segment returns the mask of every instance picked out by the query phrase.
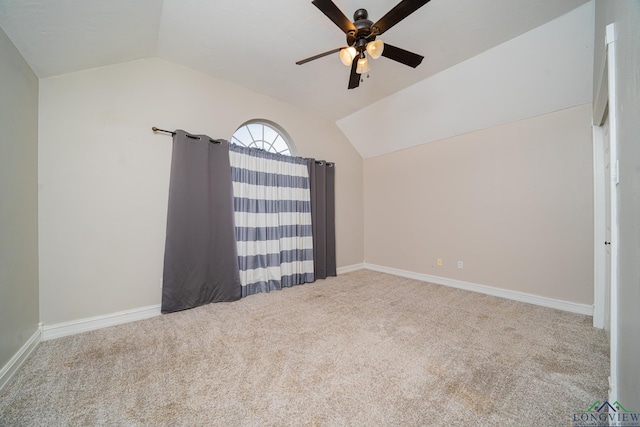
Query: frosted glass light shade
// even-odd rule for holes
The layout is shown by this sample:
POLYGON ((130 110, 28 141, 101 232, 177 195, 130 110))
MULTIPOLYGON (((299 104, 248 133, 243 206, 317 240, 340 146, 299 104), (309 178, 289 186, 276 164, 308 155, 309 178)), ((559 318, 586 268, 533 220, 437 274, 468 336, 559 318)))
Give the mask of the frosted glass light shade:
POLYGON ((366 57, 362 58, 360 58, 357 63, 356 73, 359 74, 368 73, 370 70, 370 66, 366 57))
POLYGON ((346 66, 351 66, 354 58, 355 58, 357 53, 355 48, 351 46, 351 47, 341 49, 340 52, 340 58, 342 63, 346 66))
POLYGON ((384 48, 384 44, 382 40, 378 39, 367 44, 366 49, 367 53, 371 56, 372 59, 377 59, 382 55, 384 48))

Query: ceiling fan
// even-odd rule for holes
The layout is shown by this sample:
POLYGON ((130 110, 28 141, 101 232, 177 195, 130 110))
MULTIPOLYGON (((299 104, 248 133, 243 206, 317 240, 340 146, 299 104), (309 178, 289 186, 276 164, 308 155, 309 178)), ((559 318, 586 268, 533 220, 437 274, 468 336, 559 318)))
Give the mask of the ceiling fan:
POLYGON ((424 57, 375 39, 431 0, 402 0, 378 21, 374 23, 368 19, 368 12, 364 9, 359 9, 353 14, 354 22, 350 21, 332 0, 313 0, 312 3, 342 30, 346 35, 347 46, 334 49, 296 62, 296 64, 300 65, 340 51, 340 58, 343 64, 351 67, 348 89, 353 89, 359 86, 362 74, 369 72, 370 68, 366 54, 375 59, 383 56, 414 68, 420 64, 424 57))

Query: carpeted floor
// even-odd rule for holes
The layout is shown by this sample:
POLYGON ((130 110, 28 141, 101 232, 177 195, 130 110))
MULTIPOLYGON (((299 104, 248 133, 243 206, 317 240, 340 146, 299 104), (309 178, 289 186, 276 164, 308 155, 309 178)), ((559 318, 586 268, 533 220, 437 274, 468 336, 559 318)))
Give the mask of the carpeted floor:
POLYGON ((608 346, 604 332, 593 328, 589 317, 369 271, 360 271, 273 293, 255 295, 233 303, 221 303, 42 343, 0 396, 0 426, 161 426, 464 426, 539 426, 572 425, 573 413, 588 408, 595 400, 607 400, 608 346))

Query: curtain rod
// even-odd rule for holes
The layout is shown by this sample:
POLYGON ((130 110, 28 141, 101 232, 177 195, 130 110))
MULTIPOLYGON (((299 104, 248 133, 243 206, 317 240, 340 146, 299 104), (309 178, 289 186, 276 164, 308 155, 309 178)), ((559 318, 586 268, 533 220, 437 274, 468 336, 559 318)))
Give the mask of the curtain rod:
MULTIPOLYGON (((176 132, 160 129, 155 126, 151 128, 153 132, 163 132, 169 134, 173 136, 177 133, 176 132)), ((202 139, 198 136, 196 136, 185 132, 185 134, 188 138, 195 139, 202 139)), ((214 143, 219 145, 220 141, 209 138, 209 142, 214 143)))
POLYGON ((160 129, 154 126, 151 128, 153 132, 163 132, 168 134, 175 135, 175 132, 166 130, 160 129))
MULTIPOLYGON (((169 134, 173 135, 172 136, 176 134, 176 132, 160 129, 154 126, 151 128, 153 132, 161 132, 169 134)), ((329 162, 316 160, 315 163, 319 165, 321 165, 324 163, 326 163, 328 167, 333 167, 334 163, 333 162, 329 162)), ((217 140, 210 139, 210 142, 216 143, 220 143, 220 141, 215 141, 217 140)), ((192 138, 197 138, 187 133, 186 136, 192 138)))

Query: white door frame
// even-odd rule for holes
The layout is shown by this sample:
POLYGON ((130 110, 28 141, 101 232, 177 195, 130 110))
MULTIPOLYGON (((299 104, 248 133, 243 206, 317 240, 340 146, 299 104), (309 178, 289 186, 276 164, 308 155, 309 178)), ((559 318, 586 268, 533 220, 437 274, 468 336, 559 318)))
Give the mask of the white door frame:
POLYGON ((593 151, 594 187, 594 293, 593 326, 602 329, 610 325, 605 325, 605 309, 606 297, 605 293, 607 276, 606 259, 606 249, 603 243, 606 239, 606 194, 605 185, 606 185, 604 156, 605 156, 603 127, 596 124, 594 119, 593 132, 593 151))
POLYGON ((617 357, 618 339, 618 254, 619 245, 617 185, 619 181, 619 165, 617 151, 617 120, 618 115, 616 93, 616 48, 617 32, 616 27, 614 23, 606 26, 604 54, 599 66, 598 86, 593 107, 594 145, 594 194, 595 198, 594 215, 594 311, 593 322, 595 327, 604 328, 605 274, 606 253, 604 243, 605 230, 604 211, 607 203, 611 203, 610 227, 611 231, 610 306, 610 380, 609 401, 614 403, 617 399, 618 369, 617 357), (604 135, 602 126, 608 116, 609 122, 610 160, 611 181, 610 201, 605 200, 604 181, 604 135))

